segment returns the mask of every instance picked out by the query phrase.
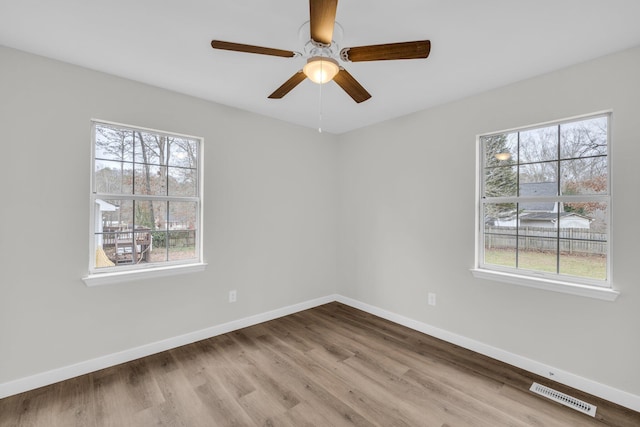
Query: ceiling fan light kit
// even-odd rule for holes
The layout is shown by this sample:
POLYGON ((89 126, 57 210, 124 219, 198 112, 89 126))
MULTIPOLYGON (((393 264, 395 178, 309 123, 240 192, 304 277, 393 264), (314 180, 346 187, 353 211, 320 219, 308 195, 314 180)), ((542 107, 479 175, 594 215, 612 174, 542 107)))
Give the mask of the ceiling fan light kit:
POLYGON ((430 51, 431 45, 429 40, 384 44, 345 48, 338 52, 338 47, 334 40, 334 29, 342 30, 335 20, 338 0, 309 0, 310 11, 309 30, 311 39, 307 42, 304 54, 292 51, 214 40, 211 43, 212 48, 240 52, 294 58, 302 56, 307 58, 307 62, 301 71, 297 72, 267 98, 274 99, 280 99, 308 77, 313 83, 323 84, 333 80, 357 103, 368 100, 372 97, 353 76, 340 66, 338 60, 345 62, 352 62, 428 58, 430 51))
POLYGON ((303 68, 304 74, 313 82, 319 84, 323 84, 332 80, 338 73, 340 71, 338 63, 335 59, 317 56, 308 59, 306 64, 303 68))
POLYGON ((497 153, 495 154, 495 158, 500 161, 505 161, 510 159, 511 157, 511 153, 507 152, 500 152, 502 153, 497 153))

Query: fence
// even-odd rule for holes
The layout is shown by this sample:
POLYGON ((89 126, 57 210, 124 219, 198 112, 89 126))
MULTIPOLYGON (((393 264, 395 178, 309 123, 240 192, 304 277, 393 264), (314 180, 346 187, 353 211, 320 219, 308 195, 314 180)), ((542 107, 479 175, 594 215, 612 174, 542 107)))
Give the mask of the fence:
POLYGON ((195 230, 174 230, 152 231, 148 228, 137 228, 135 230, 120 230, 114 227, 111 228, 105 227, 102 237, 102 244, 104 248, 115 246, 117 240, 127 239, 132 240, 133 234, 137 240, 149 240, 149 234, 152 238, 151 246, 155 248, 165 248, 168 242, 169 248, 182 247, 190 247, 195 246, 196 236, 195 230))
POLYGON ((542 227, 519 227, 485 226, 485 249, 516 249, 516 242, 519 250, 542 251, 555 251, 559 249, 561 253, 585 255, 607 255, 607 234, 586 229, 574 228, 562 228, 558 229, 542 227))
POLYGON ((164 248, 167 247, 167 242, 169 248, 187 247, 191 247, 195 246, 196 238, 196 234, 195 230, 171 230, 169 231, 156 231, 152 232, 154 247, 160 247, 164 248))

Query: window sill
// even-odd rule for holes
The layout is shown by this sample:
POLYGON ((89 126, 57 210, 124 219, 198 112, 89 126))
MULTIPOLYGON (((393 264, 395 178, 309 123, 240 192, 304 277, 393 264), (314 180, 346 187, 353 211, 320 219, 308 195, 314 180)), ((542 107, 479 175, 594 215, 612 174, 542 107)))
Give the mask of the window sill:
POLYGON ((170 276, 204 271, 207 265, 206 263, 194 263, 196 264, 177 265, 151 268, 147 269, 123 271, 103 273, 90 274, 82 278, 85 284, 89 287, 119 283, 136 280, 170 276))
POLYGON ((609 288, 587 285, 583 285, 557 280, 552 280, 544 278, 538 278, 476 268, 470 270, 474 277, 484 279, 504 282, 534 288, 569 294, 610 301, 615 301, 621 292, 609 288))

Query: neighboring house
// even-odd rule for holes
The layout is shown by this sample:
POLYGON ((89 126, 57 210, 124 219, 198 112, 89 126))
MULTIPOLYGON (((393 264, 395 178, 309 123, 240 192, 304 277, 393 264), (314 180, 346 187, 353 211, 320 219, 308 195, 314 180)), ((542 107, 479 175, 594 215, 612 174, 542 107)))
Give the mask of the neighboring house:
POLYGON ((169 214, 168 222, 161 218, 156 216, 156 226, 160 229, 164 229, 166 225, 166 227, 171 230, 186 230, 193 229, 193 222, 184 216, 176 216, 172 214, 169 214))
MULTIPOLYGON (((560 228, 574 228, 589 229, 593 219, 573 212, 565 212, 562 203, 558 202, 549 202, 542 201, 538 202, 519 203, 519 224, 517 224, 517 219, 515 214, 505 218, 495 220, 493 225, 507 227, 527 227, 558 228, 558 218, 560 228)), ((557 182, 543 182, 541 183, 523 183, 519 185, 520 196, 528 197, 533 196, 555 196, 557 193, 557 182)))
MULTIPOLYGON (((558 224, 558 212, 535 212, 521 211, 519 219, 520 221, 520 227, 530 227, 553 228, 557 228, 558 224)), ((581 215, 570 212, 560 212, 560 228, 574 228, 589 229, 592 219, 581 215)), ((517 227, 515 215, 508 218, 495 220, 494 224, 497 226, 510 227, 517 227)))

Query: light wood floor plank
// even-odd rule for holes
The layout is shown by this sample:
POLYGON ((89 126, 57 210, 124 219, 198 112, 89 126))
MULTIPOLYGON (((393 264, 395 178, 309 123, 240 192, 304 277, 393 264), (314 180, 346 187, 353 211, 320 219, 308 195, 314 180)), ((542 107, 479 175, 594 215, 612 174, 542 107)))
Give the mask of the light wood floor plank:
POLYGON ((0 427, 136 426, 274 426, 293 427, 316 426, 455 427, 466 426, 546 426, 610 426, 623 427, 640 426, 640 414, 478 354, 338 303, 332 303, 315 308, 28 392, 0 400, 0 427), (595 419, 533 394, 527 390, 533 380, 599 406, 595 419))

